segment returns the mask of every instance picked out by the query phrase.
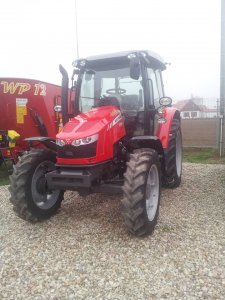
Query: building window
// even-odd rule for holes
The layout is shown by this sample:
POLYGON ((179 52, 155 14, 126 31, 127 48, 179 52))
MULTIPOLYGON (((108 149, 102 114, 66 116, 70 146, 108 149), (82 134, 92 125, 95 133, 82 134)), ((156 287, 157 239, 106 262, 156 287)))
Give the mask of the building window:
POLYGON ((197 116, 197 112, 191 112, 191 118, 196 118, 197 116))
POLYGON ((186 118, 190 118, 190 116, 189 112, 183 112, 183 117, 186 118))

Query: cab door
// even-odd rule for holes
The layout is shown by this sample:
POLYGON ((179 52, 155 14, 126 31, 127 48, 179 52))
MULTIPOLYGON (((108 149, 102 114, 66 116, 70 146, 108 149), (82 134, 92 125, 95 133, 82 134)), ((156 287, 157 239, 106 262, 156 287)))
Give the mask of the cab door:
POLYGON ((150 117, 150 121, 151 135, 155 135, 154 133, 156 132, 158 124, 157 122, 157 118, 156 111, 160 106, 159 102, 160 98, 164 96, 164 92, 163 85, 162 81, 161 70, 155 70, 152 68, 147 68, 147 73, 149 90, 150 98, 150 111, 152 112, 150 117))

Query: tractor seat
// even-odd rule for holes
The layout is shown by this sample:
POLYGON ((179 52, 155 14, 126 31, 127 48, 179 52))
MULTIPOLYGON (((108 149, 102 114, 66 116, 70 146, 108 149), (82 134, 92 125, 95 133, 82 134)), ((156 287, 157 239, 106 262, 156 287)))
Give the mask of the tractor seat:
POLYGON ((123 95, 121 100, 121 109, 125 111, 138 111, 139 109, 139 99, 137 95, 133 94, 134 95, 123 95))
POLYGON ((115 97, 105 97, 101 99, 100 98, 98 105, 96 106, 108 106, 112 105, 117 107, 120 108, 120 104, 118 99, 115 97))

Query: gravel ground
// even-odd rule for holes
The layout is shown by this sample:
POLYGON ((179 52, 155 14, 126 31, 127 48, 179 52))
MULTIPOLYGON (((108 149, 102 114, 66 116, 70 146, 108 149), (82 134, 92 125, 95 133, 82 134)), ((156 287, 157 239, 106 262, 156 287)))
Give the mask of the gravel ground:
POLYGON ((128 234, 120 216, 120 198, 115 196, 99 195, 92 195, 82 199, 75 193, 68 192, 58 214, 50 220, 36 224, 27 223, 14 215, 9 199, 9 194, 6 187, 0 187, 1 200, 0 205, 0 299, 181 299, 225 299, 225 165, 216 165, 184 164, 182 185, 174 190, 163 189, 160 213, 160 219, 153 235, 146 238, 134 238, 128 234))

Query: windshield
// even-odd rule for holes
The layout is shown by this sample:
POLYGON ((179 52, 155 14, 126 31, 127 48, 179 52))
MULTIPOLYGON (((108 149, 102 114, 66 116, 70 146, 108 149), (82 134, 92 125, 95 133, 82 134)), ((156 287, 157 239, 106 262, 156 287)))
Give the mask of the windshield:
POLYGON ((79 103, 79 108, 80 112, 88 111, 92 108, 104 105, 115 105, 119 106, 122 111, 143 111, 144 109, 142 80, 141 75, 138 80, 135 80, 130 77, 130 68, 110 68, 106 70, 106 68, 104 65, 104 70, 100 70, 96 68, 86 69, 83 74, 80 92, 79 103))

